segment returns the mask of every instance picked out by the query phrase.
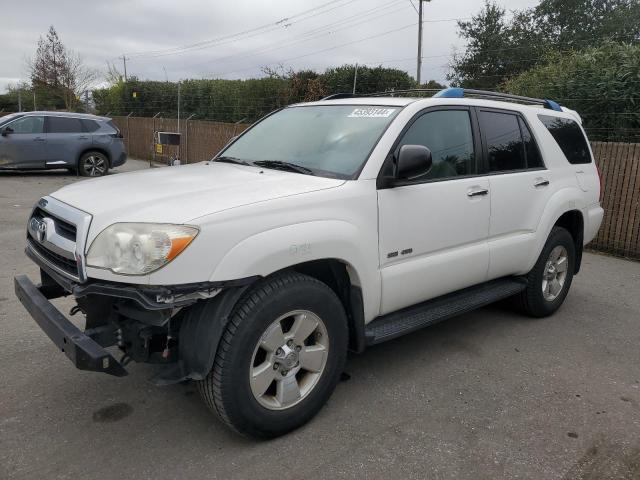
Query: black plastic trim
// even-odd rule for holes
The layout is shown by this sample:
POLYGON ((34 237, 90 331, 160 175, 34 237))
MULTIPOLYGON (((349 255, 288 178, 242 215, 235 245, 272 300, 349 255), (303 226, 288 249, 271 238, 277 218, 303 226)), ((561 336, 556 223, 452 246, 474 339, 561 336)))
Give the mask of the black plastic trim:
POLYGON ((72 362, 78 369, 105 373, 116 376, 126 376, 127 372, 121 364, 108 352, 74 325, 53 305, 47 299, 39 289, 24 275, 19 275, 14 278, 15 293, 20 301, 40 327, 54 343, 72 362))

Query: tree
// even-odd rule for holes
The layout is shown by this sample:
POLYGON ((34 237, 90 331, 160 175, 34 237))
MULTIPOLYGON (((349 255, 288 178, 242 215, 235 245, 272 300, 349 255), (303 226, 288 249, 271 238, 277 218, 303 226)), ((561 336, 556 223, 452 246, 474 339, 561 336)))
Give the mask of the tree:
POLYGON ((508 19, 506 11, 491 1, 487 1, 483 9, 469 21, 458 21, 459 35, 467 40, 466 51, 453 57, 448 78, 455 85, 474 88, 493 89, 508 79, 519 74, 540 63, 552 50, 571 51, 597 46, 608 39, 632 43, 640 42, 640 2, 636 0, 542 0, 536 7, 514 12, 508 19))
POLYGON ((640 44, 620 44, 610 40, 604 42, 601 46, 589 48, 579 52, 553 52, 547 55, 542 64, 506 82, 501 89, 517 94, 534 97, 555 99, 563 105, 576 110, 580 113, 592 139, 624 139, 638 142, 640 138, 640 90, 637 85, 640 78, 640 44))
POLYGON ((61 100, 66 110, 75 110, 80 102, 80 96, 90 87, 97 77, 97 72, 85 66, 80 56, 73 51, 66 48, 60 39, 54 27, 50 26, 46 38, 40 37, 38 41, 35 57, 29 60, 28 65, 30 73, 32 87, 41 95, 48 96, 61 100))

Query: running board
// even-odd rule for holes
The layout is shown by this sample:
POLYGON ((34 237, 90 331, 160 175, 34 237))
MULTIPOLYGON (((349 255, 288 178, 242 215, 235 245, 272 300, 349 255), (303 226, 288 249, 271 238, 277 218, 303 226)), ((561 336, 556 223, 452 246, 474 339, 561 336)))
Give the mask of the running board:
POLYGON ((455 292, 394 312, 378 317, 365 326, 365 339, 366 345, 374 345, 403 335, 452 317, 471 311, 499 300, 513 296, 526 288, 526 281, 522 278, 509 277, 495 280, 455 292))

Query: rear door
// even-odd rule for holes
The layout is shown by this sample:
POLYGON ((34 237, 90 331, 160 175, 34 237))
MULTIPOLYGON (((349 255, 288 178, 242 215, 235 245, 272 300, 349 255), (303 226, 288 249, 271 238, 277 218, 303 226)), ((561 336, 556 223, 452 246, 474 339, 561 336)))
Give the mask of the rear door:
POLYGON ((90 148, 92 144, 91 134, 85 131, 81 120, 77 118, 62 116, 47 116, 47 137, 48 145, 47 166, 55 166, 64 165, 75 166, 78 160, 80 153, 90 148))
POLYGON ((535 243, 535 234, 545 207, 552 192, 554 180, 550 171, 546 169, 531 130, 522 116, 516 111, 478 108, 478 118, 483 141, 484 168, 488 175, 491 192, 491 213, 489 233, 490 264, 488 278, 491 279, 522 272, 530 258, 528 254, 535 243))
POLYGON ((45 163, 47 138, 44 132, 44 116, 33 116, 29 115, 17 119, 2 126, 2 130, 6 129, 6 134, 0 137, 0 168, 43 168, 45 163))

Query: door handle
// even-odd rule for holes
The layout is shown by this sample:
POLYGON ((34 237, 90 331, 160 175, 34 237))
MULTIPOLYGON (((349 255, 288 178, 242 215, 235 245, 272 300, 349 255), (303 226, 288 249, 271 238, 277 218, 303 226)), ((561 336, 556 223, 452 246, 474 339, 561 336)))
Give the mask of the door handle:
POLYGON ((78 138, 78 140, 87 140, 90 138, 87 136, 80 136, 76 138, 78 138))
POLYGON ((550 184, 549 180, 545 179, 537 179, 534 183, 534 187, 540 187, 547 186, 550 184))
POLYGON ((45 140, 45 139, 41 137, 37 137, 32 141, 39 142, 44 142, 45 140))
POLYGON ((467 193, 468 198, 469 197, 473 197, 487 195, 489 192, 489 190, 485 188, 477 187, 475 188, 470 188, 467 193))

